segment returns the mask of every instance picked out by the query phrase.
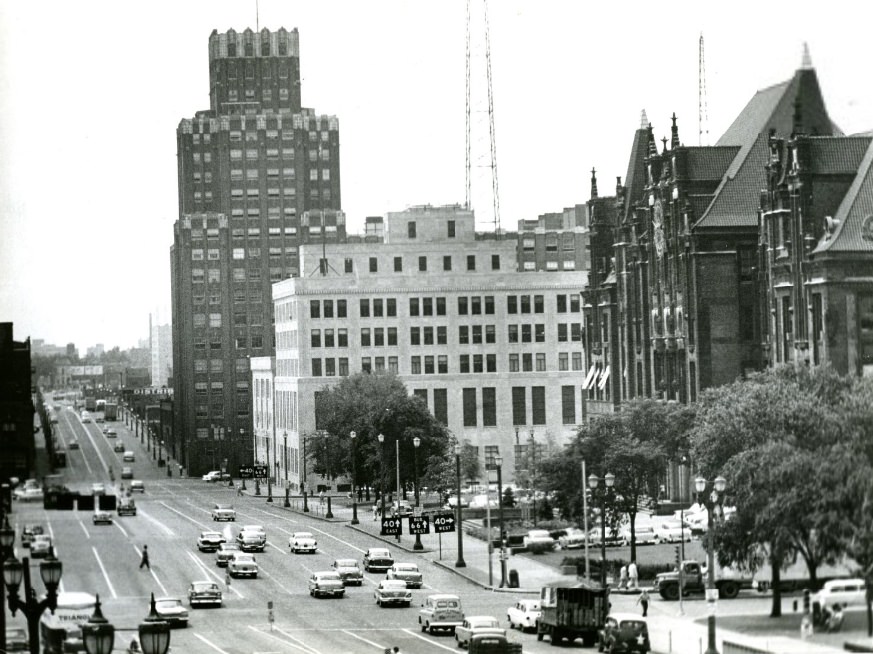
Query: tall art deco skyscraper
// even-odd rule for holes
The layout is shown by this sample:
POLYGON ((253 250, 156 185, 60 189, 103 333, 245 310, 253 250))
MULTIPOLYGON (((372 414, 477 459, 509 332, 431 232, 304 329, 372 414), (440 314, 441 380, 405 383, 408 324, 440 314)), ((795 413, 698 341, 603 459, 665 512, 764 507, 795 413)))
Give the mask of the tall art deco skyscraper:
POLYGON ((174 438, 170 453, 191 475, 225 466, 235 477, 239 465, 254 462, 249 358, 275 354, 271 285, 276 281, 313 272, 299 269, 298 248, 302 244, 345 240, 345 220, 341 211, 338 122, 335 116, 321 115, 301 105, 299 35, 283 28, 276 31, 212 32, 209 38, 209 108, 181 121, 177 129, 179 209, 171 252, 173 310, 174 438))

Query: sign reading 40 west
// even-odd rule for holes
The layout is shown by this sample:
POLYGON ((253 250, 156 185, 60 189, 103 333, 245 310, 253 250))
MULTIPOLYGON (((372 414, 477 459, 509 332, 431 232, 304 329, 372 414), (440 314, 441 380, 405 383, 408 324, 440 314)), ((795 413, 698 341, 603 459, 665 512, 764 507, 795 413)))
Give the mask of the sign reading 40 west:
POLYGON ((439 533, 454 532, 456 521, 454 514, 450 512, 440 512, 433 515, 432 521, 434 525, 434 529, 435 533, 439 533))

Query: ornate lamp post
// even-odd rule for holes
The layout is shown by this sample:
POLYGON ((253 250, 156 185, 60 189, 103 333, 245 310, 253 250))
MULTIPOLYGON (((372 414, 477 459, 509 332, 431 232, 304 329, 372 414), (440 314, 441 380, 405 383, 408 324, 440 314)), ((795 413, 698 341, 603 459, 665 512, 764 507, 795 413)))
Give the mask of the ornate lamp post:
POLYGON ((359 524, 357 512, 357 498, 356 489, 357 485, 356 476, 356 431, 351 431, 350 434, 351 443, 352 471, 352 501, 353 515, 350 523, 354 525, 359 524))
POLYGON ((536 442, 534 436, 534 429, 530 429, 530 455, 529 459, 530 463, 530 481, 532 488, 532 494, 533 500, 532 504, 533 512, 533 522, 535 528, 537 524, 536 492, 536 483, 535 479, 536 471, 535 467, 536 463, 536 442))
POLYGON ((53 612, 57 607, 57 590, 62 574, 62 563, 56 559, 52 548, 48 556, 40 565, 40 574, 47 590, 47 595, 42 601, 38 600, 35 590, 31 587, 30 568, 30 559, 25 557, 22 562, 15 558, 6 562, 3 572, 3 577, 8 590, 8 605, 13 615, 20 609, 24 615, 28 626, 28 635, 31 654, 39 654, 39 621, 42 615, 47 608, 53 612), (25 600, 18 598, 18 590, 23 578, 25 586, 25 600))
POLYGON ((380 484, 381 505, 380 514, 381 519, 385 517, 385 475, 384 452, 384 441, 385 439, 384 434, 380 433, 376 436, 380 445, 380 475, 381 479, 380 484))
POLYGON ((457 503, 456 527, 458 546, 458 557, 454 567, 467 567, 463 557, 463 541, 462 518, 461 485, 461 469, 460 458, 462 447, 460 443, 456 443, 454 448, 456 461, 457 503))
MULTIPOLYGON (((615 476, 611 473, 607 473, 603 479, 605 486, 599 494, 600 498, 601 541, 601 583, 605 588, 606 584, 606 512, 605 513, 606 498, 615 481, 615 476)), ((588 484, 593 493, 597 488, 601 479, 592 473, 588 478, 588 484)))
POLYGON ((166 654, 169 648, 170 642, 170 625, 157 614, 154 593, 151 594, 150 612, 143 622, 139 624, 138 629, 140 644, 143 654, 166 654))
POLYGON ((506 587, 506 539, 504 529, 503 498, 502 483, 502 466, 503 458, 499 454, 494 457, 494 464, 497 471, 498 493, 498 516, 500 544, 500 556, 501 578, 500 588, 506 587))
POLYGON ((272 491, 272 472, 270 466, 270 444, 268 438, 265 450, 266 450, 266 468, 267 476, 268 496, 266 502, 271 503, 273 502, 272 491))
MULTIPOLYGON (((414 449, 414 481, 415 503, 415 508, 420 508, 420 493, 418 475, 418 453, 421 442, 420 437, 414 437, 413 441, 414 449)), ((420 538, 420 534, 417 533, 413 547, 414 550, 423 550, 423 545, 420 538)))
POLYGON ((699 495, 702 495, 708 512, 707 517, 707 564, 708 568, 706 597, 708 605, 708 646, 705 654, 718 654, 716 643, 716 610, 718 595, 718 591, 715 585, 715 577, 714 546, 712 538, 714 524, 723 517, 723 496, 726 486, 726 479, 720 475, 711 482, 702 477, 696 477, 695 482, 695 487, 699 495), (707 488, 711 489, 710 494, 706 494, 707 488))
MULTIPOLYGON (((8 517, 4 514, 3 519, 3 525, 0 529, 0 603, 5 594, 4 577, 2 573, 3 571, 6 559, 12 556, 15 537, 15 530, 11 528, 8 521, 8 517)), ((7 648, 6 635, 6 616, 5 611, 0 604, 0 638, 0 651, 5 652, 7 648)))
POLYGON ((94 612, 86 624, 82 626, 82 638, 85 649, 88 654, 110 654, 113 648, 115 635, 115 627, 103 616, 98 593, 96 597, 94 612))

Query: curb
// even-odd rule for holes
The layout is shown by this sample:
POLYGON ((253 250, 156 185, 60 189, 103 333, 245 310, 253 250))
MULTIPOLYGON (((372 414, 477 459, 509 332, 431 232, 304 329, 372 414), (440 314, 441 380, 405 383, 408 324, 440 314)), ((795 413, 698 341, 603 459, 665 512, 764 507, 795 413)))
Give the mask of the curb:
POLYGON ((262 495, 258 496, 253 493, 244 492, 243 496, 258 499, 263 499, 265 504, 271 504, 276 508, 280 508, 289 512, 313 518, 324 522, 337 523, 347 522, 349 519, 336 517, 328 518, 315 512, 305 512, 292 506, 284 507, 284 496, 277 498, 274 496, 274 501, 271 503, 266 502, 266 497, 262 495))
POLYGON ((531 594, 540 595, 540 589, 503 588, 496 587, 480 581, 472 576, 460 571, 459 569, 451 565, 446 564, 440 561, 432 561, 433 564, 459 576, 479 587, 493 592, 511 594, 531 594))
POLYGON ((431 549, 425 548, 421 550, 416 550, 412 547, 402 544, 402 542, 398 542, 394 539, 375 534, 365 529, 355 525, 350 523, 345 526, 363 534, 370 536, 388 544, 394 548, 398 548, 407 552, 421 554, 435 552, 431 549))

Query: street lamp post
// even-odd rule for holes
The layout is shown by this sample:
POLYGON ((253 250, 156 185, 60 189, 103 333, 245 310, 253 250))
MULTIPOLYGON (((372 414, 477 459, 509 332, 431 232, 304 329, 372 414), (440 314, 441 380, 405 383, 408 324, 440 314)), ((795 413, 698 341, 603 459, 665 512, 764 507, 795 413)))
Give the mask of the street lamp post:
POLYGON ((268 496, 266 502, 269 503, 273 503, 272 490, 272 474, 270 466, 270 445, 268 441, 266 448, 266 468, 267 476, 268 496))
POLYGON ((698 493, 703 496, 705 505, 707 509, 707 582, 706 597, 708 605, 708 646, 705 654, 718 654, 716 643, 716 612, 718 593, 715 583, 713 529, 716 522, 723 517, 723 496, 726 486, 726 479, 719 475, 711 483, 702 477, 695 478, 695 487, 698 493), (706 491, 709 485, 711 492, 707 496, 706 491))
MULTIPOLYGON (((15 537, 15 530, 11 528, 8 521, 8 517, 4 513, 3 520, 3 525, 0 529, 0 603, 5 593, 5 584, 2 572, 4 568, 5 562, 13 553, 13 548, 15 537)), ((0 610, 0 651, 5 652, 7 648, 6 635, 6 618, 5 609, 0 610)), ((0 609, 2 609, 2 604, 0 604, 0 609)))
POLYGON ((380 433, 376 436, 380 445, 380 475, 381 479, 380 484, 381 506, 380 513, 380 517, 384 519, 385 515, 385 475, 384 452, 384 434, 380 433))
MULTIPOLYGON (((414 437, 413 441, 414 449, 414 481, 415 503, 416 509, 420 508, 420 493, 418 475, 418 453, 421 442, 420 437, 414 437)), ((413 550, 423 550, 423 545, 420 538, 420 534, 416 533, 415 542, 413 546, 413 550)))
POLYGON ((455 449, 456 467, 457 497, 457 511, 456 526, 458 546, 458 557, 454 567, 467 567, 463 557, 463 541, 462 518, 461 485, 461 471, 460 456, 462 447, 460 443, 456 443, 454 449, 455 449))
POLYGON ((283 448, 284 478, 285 496, 283 506, 286 508, 290 507, 288 473, 288 460, 287 437, 287 431, 283 431, 283 437, 284 441, 283 448))
POLYGON ((531 468, 530 469, 530 481, 532 488, 532 492, 533 500, 532 504, 533 512, 533 522, 535 528, 537 525, 536 490, 535 473, 535 467, 536 463, 535 459, 536 453, 536 443, 534 437, 534 430, 530 429, 530 455, 529 459, 531 468))
MULTIPOLYGON (((615 476, 611 473, 607 473, 603 479, 605 486, 600 493, 601 546, 601 583, 605 588, 606 584, 606 511, 605 512, 606 499, 609 489, 613 487, 615 480, 615 476)), ((592 473, 587 479, 589 487, 594 492, 597 488, 601 479, 592 473)))
POLYGON ((38 600, 35 590, 31 587, 30 566, 29 558, 25 557, 22 561, 13 558, 5 563, 3 577, 8 590, 8 605, 13 616, 19 610, 24 614, 28 628, 28 636, 31 654, 39 654, 39 621, 42 615, 47 608, 53 613, 57 607, 57 590, 62 574, 62 563, 55 558, 52 548, 48 557, 40 565, 40 574, 47 590, 47 594, 44 599, 38 600), (25 599, 19 599, 18 590, 23 579, 24 583, 25 599))
POLYGON ((82 626, 82 637, 84 648, 88 654, 110 654, 113 648, 115 636, 115 628, 103 615, 99 598, 99 594, 97 594, 93 613, 86 624, 82 626))
POLYGON ((357 484, 356 475, 356 431, 351 431, 350 434, 351 443, 352 473, 352 504, 353 512, 351 524, 355 525, 359 523, 357 512, 357 499, 356 488, 357 484))
POLYGON ((502 468, 503 458, 499 454, 493 458, 495 467, 496 465, 498 486, 498 514, 500 547, 500 557, 501 579, 500 588, 506 587, 506 539, 504 529, 503 497, 502 486, 502 468))

